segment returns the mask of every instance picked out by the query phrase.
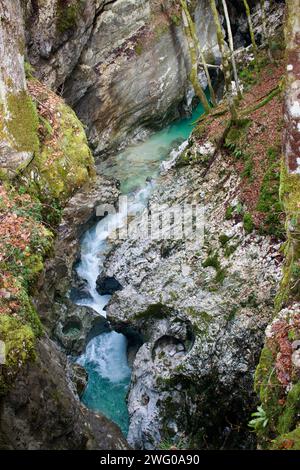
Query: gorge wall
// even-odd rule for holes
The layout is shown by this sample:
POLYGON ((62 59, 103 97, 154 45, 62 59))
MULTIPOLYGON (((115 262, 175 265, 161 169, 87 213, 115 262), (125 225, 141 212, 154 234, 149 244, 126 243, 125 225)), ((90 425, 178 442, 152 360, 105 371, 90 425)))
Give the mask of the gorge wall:
MULTIPOLYGON (((79 117, 87 126, 87 131, 90 143, 95 153, 100 154, 121 144, 125 147, 132 138, 144 135, 148 127, 155 128, 179 116, 179 105, 183 104, 187 95, 191 90, 187 78, 189 63, 186 42, 183 36, 180 13, 178 3, 171 1, 163 2, 138 0, 132 1, 125 0, 80 2, 76 0, 68 2, 51 1, 44 2, 33 2, 27 11, 29 28, 27 38, 29 59, 35 68, 39 78, 52 88, 60 90, 79 117)), ((215 31, 207 0, 196 5, 196 16, 199 35, 211 60, 218 56, 215 31)))
MULTIPOLYGON (((84 2, 76 0, 64 1, 53 0, 41 1, 36 0, 27 5, 27 40, 29 60, 35 68, 37 76, 50 87, 60 91, 86 126, 89 140, 95 154, 100 156, 120 145, 125 146, 133 140, 145 136, 148 130, 160 127, 182 114, 190 107, 193 93, 187 78, 189 69, 189 56, 182 27, 179 3, 171 0, 165 2, 137 0, 92 1, 84 2)), ((220 63, 215 29, 208 0, 193 3, 197 32, 208 61, 212 63, 220 63)), ((236 29, 236 39, 241 46, 248 38, 245 14, 238 2, 229 2, 233 23, 240 25, 236 29)))
MULTIPOLYGON (((33 301, 38 288, 38 280, 44 269, 46 256, 50 265, 56 264, 52 274, 52 285, 66 278, 66 272, 76 257, 80 234, 94 217, 94 206, 103 199, 108 183, 96 177, 93 158, 82 125, 74 113, 61 98, 33 77, 29 65, 24 66, 25 41, 23 14, 19 2, 0 2, 0 25, 1 48, 0 91, 1 224, 0 251, 0 338, 5 346, 5 363, 0 365, 0 448, 5 449, 72 449, 127 448, 127 444, 118 427, 104 417, 89 411, 79 401, 80 387, 82 383, 80 372, 69 365, 66 356, 49 338, 45 329, 51 322, 51 317, 42 325, 42 309, 37 310, 33 301), (66 238, 65 249, 61 252, 53 246, 54 234, 62 232, 66 238), (76 199, 72 207, 72 196, 76 191, 76 199), (78 207, 81 195, 84 202, 78 207), (57 255, 51 260, 53 249, 57 255), (77 192, 80 187, 84 193, 77 192)), ((51 297, 51 288, 43 282, 42 287, 43 291, 51 297)))
MULTIPOLYGON (((91 330, 100 332, 102 326, 89 309, 72 305, 68 296, 81 235, 95 220, 95 208, 98 203, 114 203, 118 195, 117 183, 96 174, 91 149, 99 160, 120 146, 125 146, 188 111, 193 94, 188 79, 189 61, 177 3, 134 0, 39 0, 8 2, 0 0, 1 13, 0 126, 1 189, 7 205, 2 209, 3 221, 8 224, 11 238, 16 222, 32 224, 43 241, 36 245, 36 232, 26 232, 28 262, 15 248, 16 239, 12 239, 13 253, 9 259, 1 259, 1 302, 0 337, 8 345, 6 366, 1 366, 0 448, 124 448, 128 446, 117 427, 104 417, 87 410, 78 400, 83 378, 67 362, 65 352, 82 352, 91 330), (75 342, 71 340, 67 329, 75 321, 80 333, 75 342)), ((137 354, 129 396, 130 427, 129 440, 134 447, 151 449, 167 438, 172 444, 208 448, 255 446, 253 437, 247 430, 247 419, 257 400, 252 391, 253 376, 262 344, 264 329, 272 317, 275 289, 280 277, 280 255, 277 239, 252 224, 253 203, 244 196, 252 191, 251 180, 247 192, 241 170, 230 159, 227 146, 215 154, 218 128, 204 136, 200 127, 194 134, 179 166, 162 178, 151 204, 196 201, 206 205, 209 230, 202 253, 192 245, 128 242, 116 247, 106 262, 106 274, 117 278, 124 288, 114 295, 108 309, 109 320, 122 332, 134 327, 145 339, 137 354), (212 155, 202 149, 208 140, 212 155)), ((198 35, 209 63, 221 62, 208 0, 193 4, 198 35)), ((235 22, 234 37, 238 45, 248 44, 248 36, 245 17, 238 1, 227 2, 235 22)), ((256 122, 257 115, 248 117, 252 123, 247 145, 252 147, 251 135, 274 130, 256 122)), ((269 88, 257 91, 259 98, 278 85, 279 75, 274 71, 274 82, 264 76, 269 88)), ((268 112, 281 106, 279 98, 269 104, 268 112)), ((261 36, 261 25, 256 13, 256 38, 261 36)), ((261 184, 269 166, 260 171, 261 184)), ((242 134, 242 149, 249 134, 242 134)), ((237 144, 234 138, 227 145, 237 144)))

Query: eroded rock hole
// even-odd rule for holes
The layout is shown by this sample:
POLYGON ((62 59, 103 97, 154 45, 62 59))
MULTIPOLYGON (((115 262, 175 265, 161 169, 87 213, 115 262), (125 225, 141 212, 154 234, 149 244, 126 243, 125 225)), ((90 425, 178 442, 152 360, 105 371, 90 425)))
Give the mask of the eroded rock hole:
POLYGON ((179 359, 183 357, 186 353, 186 349, 184 343, 176 338, 172 337, 173 336, 164 335, 155 342, 152 352, 152 357, 153 361, 162 360, 166 358, 170 358, 179 359))
POLYGON ((67 336, 79 336, 81 332, 82 326, 81 322, 76 318, 70 318, 65 324, 62 329, 62 333, 67 336))

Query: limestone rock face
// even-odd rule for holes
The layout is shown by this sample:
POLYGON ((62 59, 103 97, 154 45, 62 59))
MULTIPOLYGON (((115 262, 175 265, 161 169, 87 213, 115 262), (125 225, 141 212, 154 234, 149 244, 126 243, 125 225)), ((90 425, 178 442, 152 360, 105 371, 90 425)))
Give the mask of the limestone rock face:
POLYGON ((81 354, 84 350, 86 345, 93 337, 106 331, 110 331, 110 328, 106 319, 91 308, 87 307, 74 305, 74 304, 66 299, 63 304, 57 304, 53 307, 57 312, 57 316, 58 318, 54 333, 54 337, 67 353, 77 355, 81 354))
POLYGON ((0 449, 51 449, 65 450, 70 449, 126 449, 128 446, 119 428, 103 416, 94 413, 88 410, 81 404, 72 388, 70 380, 66 374, 67 366, 66 358, 49 339, 45 338, 38 341, 37 350, 37 360, 28 364, 20 371, 12 388, 1 400, 0 425, 0 449))
POLYGON ((249 447, 253 446, 252 435, 247 430, 249 415, 254 404, 253 376, 263 338, 264 329, 273 312, 272 302, 280 276, 279 246, 274 246, 270 238, 246 233, 241 222, 225 218, 226 207, 237 204, 236 197, 240 181, 238 175, 226 169, 226 162, 220 154, 203 177, 202 164, 173 170, 161 177, 149 205, 151 214, 160 206, 165 214, 185 204, 197 204, 204 209, 204 233, 201 229, 201 224, 184 238, 173 239, 168 237, 176 224, 176 218, 164 239, 129 239, 117 243, 107 260, 103 275, 113 277, 121 283, 123 290, 114 293, 107 308, 107 316, 117 330, 126 333, 129 327, 135 329, 145 340, 138 351, 133 366, 132 381, 128 399, 130 422, 128 441, 135 448, 151 449, 158 446, 163 439, 193 443, 196 448, 249 447), (240 423, 238 433, 235 424, 240 423))
MULTIPOLYGON (((88 127, 88 135, 96 153, 99 154, 120 144, 125 145, 147 127, 155 128, 178 116, 186 100, 186 95, 192 90, 188 81, 189 65, 189 57, 185 38, 182 29, 180 7, 170 0, 164 3, 164 10, 155 0, 116 0, 112 1, 100 0, 85 1, 73 0, 39 0, 27 2, 25 9, 27 52, 28 58, 35 69, 35 74, 44 83, 57 91, 58 87, 80 118, 88 127)), ((195 18, 198 32, 201 42, 210 61, 219 60, 216 37, 208 0, 203 0, 195 6, 195 18)))
MULTIPOLYGON (((100 154, 107 149, 120 144, 126 145, 144 129, 158 127, 179 115, 179 105, 183 102, 190 87, 188 82, 189 62, 186 41, 181 26, 180 13, 168 1, 164 13, 156 2, 137 0, 118 0, 109 3, 97 17, 89 40, 74 71, 65 84, 64 93, 69 103, 73 106, 81 120, 88 125, 88 135, 96 154, 100 154)), ((216 60, 217 53, 215 31, 206 0, 196 7, 196 17, 198 30, 207 53, 210 53, 211 60, 216 60)))
POLYGON ((69 1, 61 0, 31 0, 26 3, 25 11, 27 52, 30 62, 36 70, 37 74, 41 81, 51 88, 56 89, 64 82, 66 77, 70 74, 77 63, 83 49, 91 34, 96 13, 104 4, 106 0, 90 0, 86 1, 73 0, 69 1))

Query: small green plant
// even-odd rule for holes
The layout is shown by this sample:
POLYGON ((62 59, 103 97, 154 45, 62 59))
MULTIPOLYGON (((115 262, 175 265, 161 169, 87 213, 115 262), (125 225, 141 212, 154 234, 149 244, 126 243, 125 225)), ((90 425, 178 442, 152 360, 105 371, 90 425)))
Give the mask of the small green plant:
POLYGON ((290 342, 291 340, 291 342, 296 340, 297 339, 297 335, 294 329, 290 330, 288 333, 288 338, 290 342))
POLYGON ((230 244, 232 245, 228 245, 225 247, 224 254, 225 257, 228 258, 235 252, 238 246, 238 244, 230 244))
POLYGON ((234 157, 237 159, 239 159, 243 157, 243 153, 241 149, 237 148, 235 148, 233 152, 234 157))
POLYGON ((235 209, 237 215, 243 215, 244 211, 244 207, 242 203, 240 202, 239 201, 235 209))
POLYGON ((181 22, 181 21, 180 17, 175 14, 172 14, 171 17, 171 21, 175 26, 179 26, 181 22))
POLYGON ((205 261, 203 261, 202 265, 204 268, 208 267, 212 267, 217 270, 220 269, 220 262, 218 258, 218 254, 216 252, 215 254, 207 257, 205 261))
POLYGON ((137 55, 141 55, 143 51, 143 47, 141 42, 138 42, 135 46, 135 52, 137 55))
POLYGON ((232 219, 233 215, 234 208, 232 207, 234 206, 229 206, 226 208, 225 215, 225 219, 228 220, 232 219))
POLYGON ((268 157, 271 162, 278 161, 280 153, 280 147, 269 147, 267 151, 267 153, 268 157))
POLYGON ((253 419, 249 422, 248 426, 252 428, 255 431, 266 428, 268 424, 268 419, 266 415, 266 413, 261 405, 257 407, 257 411, 251 414, 251 415, 253 419))
POLYGON ((253 231, 254 227, 254 225, 251 214, 248 212, 246 212, 243 217, 243 222, 246 233, 251 233, 253 231))
POLYGON ((253 161, 251 156, 248 156, 246 160, 244 168, 241 174, 242 177, 246 177, 247 178, 252 179, 253 175, 253 161))
POLYGON ((57 28, 59 32, 63 33, 75 27, 78 19, 82 11, 84 5, 83 0, 59 0, 57 7, 57 28))
POLYGON ((231 238, 232 237, 225 235, 227 234, 221 234, 219 237, 220 244, 224 247, 228 242, 231 238))
POLYGON ((24 68, 26 77, 28 80, 33 78, 34 69, 30 63, 26 61, 24 63, 24 68))
POLYGON ((215 253, 215 254, 208 256, 204 262, 203 261, 202 265, 204 268, 209 267, 213 267, 216 271, 215 282, 219 284, 222 284, 226 276, 226 269, 222 267, 218 257, 218 253, 215 253))

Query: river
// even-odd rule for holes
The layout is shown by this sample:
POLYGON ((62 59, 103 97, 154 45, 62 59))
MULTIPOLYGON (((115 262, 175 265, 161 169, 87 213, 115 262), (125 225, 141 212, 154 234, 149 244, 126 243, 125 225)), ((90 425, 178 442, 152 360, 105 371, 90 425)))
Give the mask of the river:
MULTIPOLYGON (((120 181, 121 193, 129 197, 129 208, 137 212, 145 207, 155 185, 155 179, 159 174, 161 162, 170 156, 170 152, 188 138, 192 130, 193 123, 203 112, 202 106, 198 105, 190 118, 176 121, 165 128, 150 136, 146 141, 130 147, 107 160, 98 166, 98 171, 107 176, 112 176, 120 181)), ((83 403, 88 407, 103 414, 119 425, 126 436, 128 429, 128 414, 126 402, 126 397, 130 381, 131 371, 127 361, 127 341, 124 335, 113 331, 103 333, 92 339, 87 346, 85 353, 80 356, 77 361, 87 370, 89 377, 87 387, 82 398, 83 403)), ((110 231, 108 222, 116 218, 120 221, 124 215, 118 213, 109 215, 101 220, 84 235, 81 246, 81 257, 77 270, 79 277, 86 280, 91 299, 80 300, 80 305, 89 305, 101 315, 106 316, 104 308, 110 300, 110 295, 99 295, 96 289, 96 280, 102 269, 105 258, 111 247, 108 239, 110 231)))

